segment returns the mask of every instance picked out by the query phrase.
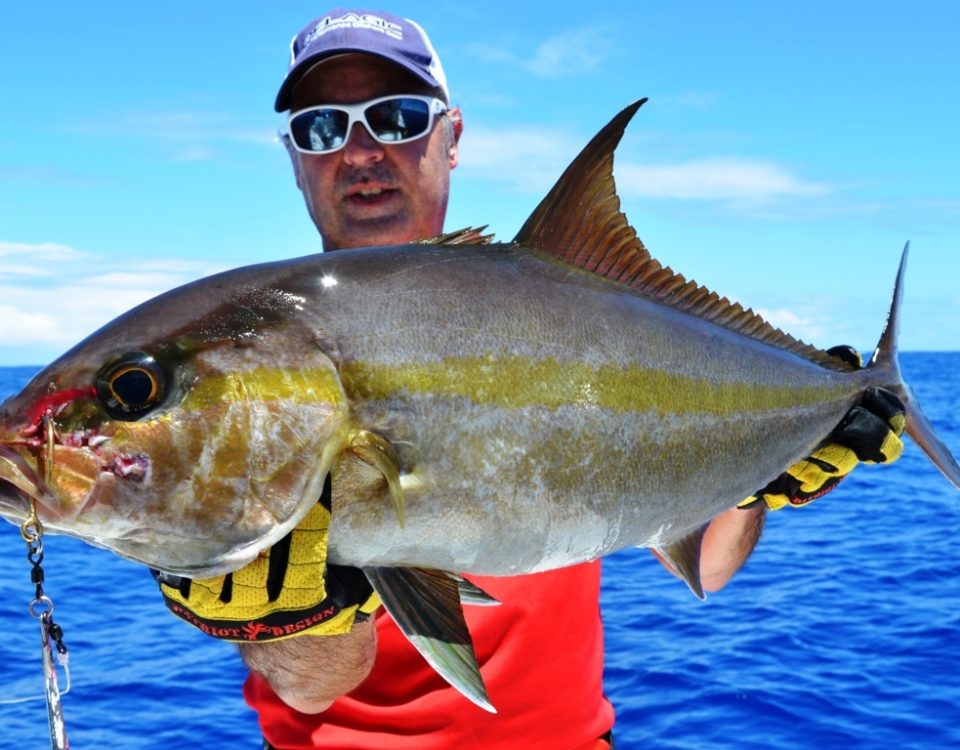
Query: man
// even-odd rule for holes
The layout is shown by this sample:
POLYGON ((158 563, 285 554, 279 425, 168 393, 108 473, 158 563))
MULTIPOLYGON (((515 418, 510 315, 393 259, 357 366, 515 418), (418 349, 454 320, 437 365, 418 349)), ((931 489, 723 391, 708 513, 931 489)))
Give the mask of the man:
MULTIPOLYGON (((465 608, 486 685, 499 713, 490 714, 469 703, 430 668, 385 614, 364 618, 376 605, 357 571, 324 567, 329 487, 314 512, 266 558, 229 577, 174 588, 163 580, 161 588, 175 612, 192 611, 191 623, 226 619, 274 622, 286 607, 298 615, 334 601, 336 615, 291 637, 239 646, 251 673, 244 690, 248 703, 259 712, 267 748, 550 748, 580 750, 608 748, 614 713, 602 690, 603 646, 599 608, 600 562, 511 579, 473 579, 503 605, 465 608), (291 604, 284 592, 312 588, 321 593, 305 605, 291 604), (259 589, 273 587, 269 596, 257 598, 259 589)), ((372 245, 397 244, 442 234, 451 172, 457 165, 463 121, 459 109, 452 107, 441 64, 424 32, 413 22, 385 13, 335 10, 308 25, 293 39, 291 66, 276 98, 276 111, 290 111, 290 132, 284 136, 298 185, 327 252, 372 245)), ((706 590, 719 590, 745 561, 760 535, 767 505, 803 504, 835 484, 840 474, 809 463, 815 474, 785 479, 759 493, 749 508, 729 510, 710 523, 702 544, 701 577, 706 590)), ((881 419, 873 432, 889 442, 890 427, 881 419)), ((844 474, 857 462, 847 450, 844 474)))

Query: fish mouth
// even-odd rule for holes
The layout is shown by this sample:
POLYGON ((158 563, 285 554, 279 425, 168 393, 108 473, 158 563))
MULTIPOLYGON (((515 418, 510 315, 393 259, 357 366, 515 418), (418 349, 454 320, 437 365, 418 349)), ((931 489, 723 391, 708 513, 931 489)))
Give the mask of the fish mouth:
POLYGON ((47 493, 42 481, 24 457, 20 453, 5 445, 0 445, 0 515, 13 523, 25 522, 30 514, 30 506, 32 502, 38 502, 46 507, 42 502, 47 493))
POLYGON ((30 497, 37 498, 43 494, 42 481, 27 460, 17 451, 6 445, 0 444, 0 480, 16 488, 30 497))
POLYGON ((150 462, 147 454, 109 451, 110 437, 89 429, 63 433, 32 428, 23 431, 14 439, 0 439, 0 514, 9 519, 27 517, 31 503, 35 503, 43 520, 51 520, 75 517, 86 509, 96 495, 94 489, 104 476, 137 482, 145 480, 149 476, 150 462))

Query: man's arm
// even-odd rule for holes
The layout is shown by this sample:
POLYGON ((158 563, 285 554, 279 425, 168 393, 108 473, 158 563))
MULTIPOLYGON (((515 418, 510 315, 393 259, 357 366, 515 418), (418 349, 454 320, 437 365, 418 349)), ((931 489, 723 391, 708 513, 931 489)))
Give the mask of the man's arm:
POLYGON ((335 698, 357 687, 371 670, 376 649, 374 617, 379 602, 364 574, 359 569, 326 564, 326 546, 330 519, 331 483, 328 479, 319 502, 310 510, 293 531, 246 566, 229 574, 206 579, 189 579, 161 573, 155 573, 165 602, 174 614, 209 635, 236 643, 247 666, 262 676, 284 702, 303 713, 316 713, 325 710, 335 698))
POLYGON ((365 679, 373 666, 376 644, 374 616, 364 621, 355 623, 350 631, 342 635, 312 636, 307 635, 274 642, 238 644, 239 651, 248 668, 262 676, 285 703, 300 712, 310 714, 319 713, 327 709, 336 698, 353 690, 365 679))
POLYGON ((701 582, 705 590, 715 592, 722 588, 742 566, 746 561, 759 540, 764 524, 766 510, 763 504, 747 509, 733 508, 717 516, 708 526, 702 542, 700 568, 701 582))

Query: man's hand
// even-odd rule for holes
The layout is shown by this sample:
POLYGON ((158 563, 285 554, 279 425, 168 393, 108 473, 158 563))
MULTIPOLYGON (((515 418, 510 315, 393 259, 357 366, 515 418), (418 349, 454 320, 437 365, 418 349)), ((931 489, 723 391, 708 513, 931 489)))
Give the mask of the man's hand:
MULTIPOLYGON (((901 454, 904 446, 900 438, 905 425, 904 405, 895 394, 880 388, 872 388, 865 393, 860 403, 849 411, 827 439, 812 455, 797 463, 752 496, 739 504, 740 508, 753 507, 762 502, 771 510, 777 510, 786 506, 799 507, 806 505, 830 491, 861 461, 868 463, 893 463, 901 454)), ((859 364, 859 355, 854 354, 855 360, 850 360, 849 349, 838 347, 830 351, 838 353, 844 349, 844 358, 859 364)))
POLYGON ((326 565, 327 537, 330 520, 330 482, 329 477, 321 499, 293 531, 251 563, 235 572, 214 578, 194 580, 155 572, 164 600, 172 613, 211 636, 234 642, 274 641, 301 635, 333 635, 348 633, 356 620, 362 620, 378 606, 379 602, 362 572, 358 569, 326 565))

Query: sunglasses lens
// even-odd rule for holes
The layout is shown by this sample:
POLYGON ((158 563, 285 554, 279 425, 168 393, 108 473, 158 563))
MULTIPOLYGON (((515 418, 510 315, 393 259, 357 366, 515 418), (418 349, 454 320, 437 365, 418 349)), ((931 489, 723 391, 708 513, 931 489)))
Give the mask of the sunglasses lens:
POLYGON ((307 151, 316 152, 324 152, 339 148, 344 143, 348 132, 349 116, 347 112, 331 108, 321 108, 306 111, 293 117, 290 122, 290 130, 291 136, 298 147, 307 151))
POLYGON ((399 142, 423 135, 430 125, 431 115, 428 103, 417 99, 399 97, 376 103, 364 111, 366 120, 375 136, 383 142, 399 142))
MULTIPOLYGON (((376 102, 364 109, 362 115, 369 130, 382 143, 396 143, 414 139, 425 135, 432 122, 431 102, 409 97, 394 97, 376 102)), ((324 106, 308 109, 294 115, 289 122, 290 135, 298 148, 308 152, 322 153, 336 150, 343 146, 347 139, 352 125, 350 112, 359 117, 359 107, 346 106, 324 106)))

